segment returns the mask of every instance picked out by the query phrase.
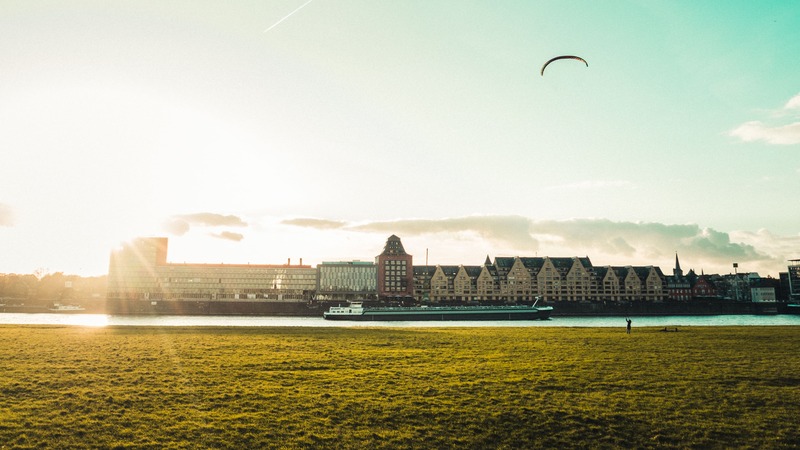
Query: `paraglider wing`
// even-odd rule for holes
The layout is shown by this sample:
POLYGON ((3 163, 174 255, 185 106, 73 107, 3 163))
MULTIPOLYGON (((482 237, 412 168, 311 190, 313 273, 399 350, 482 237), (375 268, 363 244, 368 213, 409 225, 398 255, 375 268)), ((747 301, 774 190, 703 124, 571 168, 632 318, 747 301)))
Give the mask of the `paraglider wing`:
POLYGON ((542 66, 541 71, 541 75, 543 76, 546 67, 552 62, 563 59, 572 59, 584 62, 584 63, 588 68, 588 63, 582 58, 577 56, 569 55, 561 55, 563 56, 558 56, 550 59, 542 66))

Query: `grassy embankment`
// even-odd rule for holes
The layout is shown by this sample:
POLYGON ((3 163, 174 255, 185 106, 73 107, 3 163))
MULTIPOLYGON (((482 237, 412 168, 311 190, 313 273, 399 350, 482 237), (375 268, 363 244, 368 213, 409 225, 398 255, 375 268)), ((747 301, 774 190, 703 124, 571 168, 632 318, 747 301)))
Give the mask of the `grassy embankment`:
POLYGON ((314 328, 100 328, 3 326, 0 335, 0 448, 98 447, 103 448, 513 448, 558 447, 797 448, 800 437, 800 329, 788 327, 686 328, 677 333, 635 328, 630 337, 621 329, 545 328, 407 329, 314 328))

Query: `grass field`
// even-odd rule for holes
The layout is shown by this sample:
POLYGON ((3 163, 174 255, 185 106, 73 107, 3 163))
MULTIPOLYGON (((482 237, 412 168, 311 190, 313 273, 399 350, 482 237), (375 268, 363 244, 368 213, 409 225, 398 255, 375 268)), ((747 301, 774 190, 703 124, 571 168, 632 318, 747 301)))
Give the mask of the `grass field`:
POLYGON ((436 328, 414 329, 316 328, 199 328, 2 326, 0 338, 0 448, 474 448, 800 448, 800 329, 789 327, 694 327, 671 332, 636 327, 629 336, 623 329, 575 328, 436 328))

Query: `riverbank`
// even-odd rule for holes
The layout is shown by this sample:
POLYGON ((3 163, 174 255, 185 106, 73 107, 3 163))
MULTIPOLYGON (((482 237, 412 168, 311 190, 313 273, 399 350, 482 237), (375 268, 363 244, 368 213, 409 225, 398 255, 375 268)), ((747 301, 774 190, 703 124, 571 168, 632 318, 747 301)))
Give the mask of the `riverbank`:
POLYGON ((728 300, 697 300, 682 302, 662 302, 658 303, 650 302, 555 302, 550 304, 554 306, 553 316, 561 316, 565 317, 576 316, 645 316, 714 315, 767 314, 779 314, 788 312, 787 303, 767 302, 762 303, 748 302, 736 302, 728 300))
MULTIPOLYGON (((228 300, 220 301, 198 300, 129 300, 110 299, 97 302, 82 304, 88 313, 123 315, 239 315, 305 317, 319 317, 332 306, 340 306, 347 302, 266 301, 268 300, 228 300)), ((746 314, 778 314, 787 312, 787 302, 770 303, 736 302, 729 300, 707 299, 682 302, 588 302, 562 301, 542 303, 541 306, 554 306, 552 317, 588 316, 648 316, 746 314)), ((6 305, 0 312, 36 312, 32 309, 15 308, 6 305)), ((39 308, 44 312, 47 308, 39 308)))
POLYGON ((3 416, 0 441, 11 447, 230 448, 533 448, 620 447, 731 448, 795 448, 800 436, 796 426, 796 411, 800 409, 800 379, 794 375, 800 362, 800 338, 795 327, 687 327, 667 334, 656 328, 635 328, 629 336, 622 329, 574 328, 277 328, 0 326, 0 371, 0 410, 3 416))

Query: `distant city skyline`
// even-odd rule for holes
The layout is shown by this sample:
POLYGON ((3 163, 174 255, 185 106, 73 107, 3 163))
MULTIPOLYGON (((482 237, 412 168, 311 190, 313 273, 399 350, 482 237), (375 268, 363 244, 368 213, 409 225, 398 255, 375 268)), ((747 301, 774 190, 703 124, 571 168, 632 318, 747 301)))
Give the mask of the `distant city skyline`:
POLYGON ((709 4, 685 1, 553 2, 468 2, 413 0, 401 2, 277 0, 226 4, 181 1, 130 4, 9 0, 0 9, 0 273, 32 273, 37 270, 89 276, 106 274, 111 251, 122 243, 141 236, 169 236, 171 262, 281 264, 289 258, 316 266, 323 261, 373 260, 390 234, 398 235, 417 265, 428 254, 430 265, 481 264, 486 256, 589 256, 596 265, 649 265, 670 268, 678 252, 684 270, 711 273, 753 272, 775 277, 800 255, 800 80, 800 4, 789 2, 709 4), (581 55, 589 64, 553 63, 542 77, 541 64, 561 54, 581 55))

